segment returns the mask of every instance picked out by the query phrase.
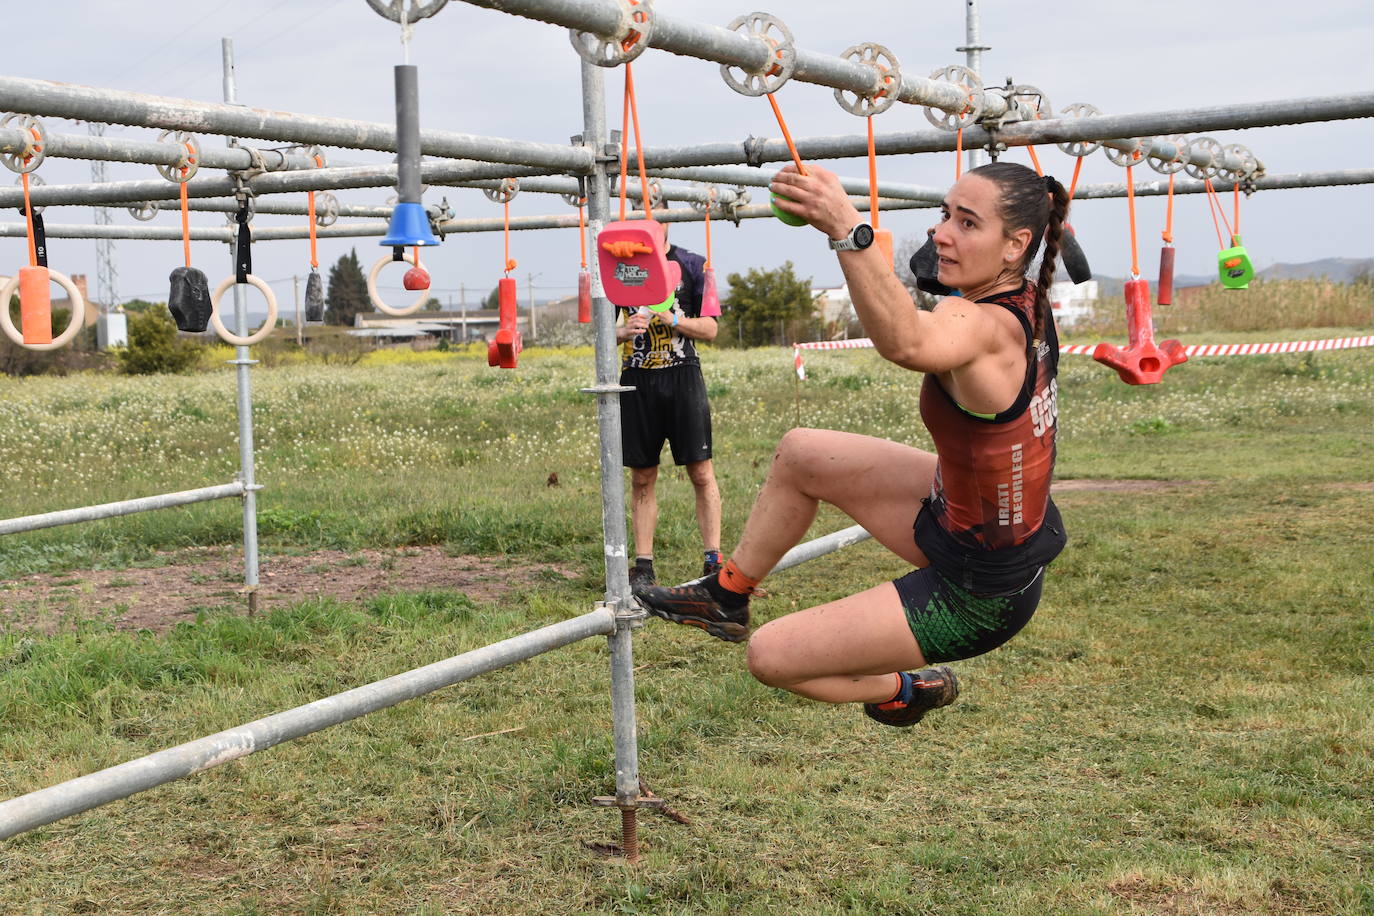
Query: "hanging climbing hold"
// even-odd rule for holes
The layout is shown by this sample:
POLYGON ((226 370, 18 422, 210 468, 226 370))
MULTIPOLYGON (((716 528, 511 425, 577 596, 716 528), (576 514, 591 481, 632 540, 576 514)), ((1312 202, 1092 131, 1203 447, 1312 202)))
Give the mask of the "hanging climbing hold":
POLYGON ((671 306, 664 304, 675 291, 681 280, 681 268, 679 264, 666 258, 666 240, 662 225, 650 219, 612 222, 608 224, 596 238, 602 278, 607 297, 617 306, 631 308, 646 306, 658 311, 671 306))
POLYGON ((517 368, 518 354, 523 350, 523 341, 518 329, 517 316, 517 291, 515 278, 503 277, 498 282, 499 323, 497 332, 489 345, 488 354, 489 366, 510 369, 517 368))
POLYGON ((1221 282, 1225 288, 1233 290, 1247 289, 1249 283, 1254 277, 1254 269, 1246 248, 1242 245, 1240 235, 1232 235, 1232 247, 1220 251, 1218 255, 1218 269, 1221 282))
MULTIPOLYGON (((170 291, 167 305, 179 331, 200 333, 206 330, 213 310, 207 277, 200 269, 188 266, 179 266, 170 273, 170 291)), ((309 299, 309 283, 307 283, 307 303, 309 299)))
POLYGON ((305 293, 305 320, 309 323, 320 323, 324 321, 325 303, 322 279, 317 269, 312 269, 307 278, 305 293))
POLYGON ((422 266, 417 266, 409 269, 403 276, 403 285, 405 289, 410 291, 421 290, 428 290, 431 284, 431 279, 429 274, 422 266))
POLYGON ((1095 360, 1116 370, 1122 380, 1131 385, 1154 384, 1159 382, 1170 367, 1188 361, 1184 346, 1178 340, 1164 340, 1157 346, 1154 341, 1148 281, 1141 279, 1127 280, 1124 288, 1128 326, 1129 344, 1125 349, 1104 342, 1098 344, 1093 353, 1095 360))

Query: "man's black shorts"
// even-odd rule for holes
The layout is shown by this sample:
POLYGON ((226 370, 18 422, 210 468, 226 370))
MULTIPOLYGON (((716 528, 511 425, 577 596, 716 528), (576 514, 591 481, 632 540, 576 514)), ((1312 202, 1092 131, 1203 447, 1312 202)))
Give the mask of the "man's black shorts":
POLYGON ((679 466, 712 458, 712 436, 710 412, 705 383, 699 365, 687 364, 659 369, 627 369, 622 371, 620 384, 635 387, 634 391, 621 393, 621 408, 623 459, 625 467, 658 467, 665 438, 670 443, 674 463, 679 466))

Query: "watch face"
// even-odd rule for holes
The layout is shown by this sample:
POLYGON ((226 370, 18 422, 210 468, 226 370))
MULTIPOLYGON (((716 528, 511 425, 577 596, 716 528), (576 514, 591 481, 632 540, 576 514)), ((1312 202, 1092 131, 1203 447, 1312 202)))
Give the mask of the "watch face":
POLYGON ((852 235, 855 245, 860 249, 865 249, 871 246, 874 240, 874 231, 870 225, 866 224, 859 224, 853 230, 852 235))

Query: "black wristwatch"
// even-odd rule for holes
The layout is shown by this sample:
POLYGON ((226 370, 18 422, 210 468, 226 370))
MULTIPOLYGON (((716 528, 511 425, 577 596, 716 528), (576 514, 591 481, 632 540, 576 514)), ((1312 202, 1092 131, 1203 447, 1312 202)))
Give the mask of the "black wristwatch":
POLYGON ((864 221, 854 225, 845 238, 829 240, 829 245, 832 250, 841 251, 856 251, 866 249, 872 245, 875 237, 873 227, 864 221))

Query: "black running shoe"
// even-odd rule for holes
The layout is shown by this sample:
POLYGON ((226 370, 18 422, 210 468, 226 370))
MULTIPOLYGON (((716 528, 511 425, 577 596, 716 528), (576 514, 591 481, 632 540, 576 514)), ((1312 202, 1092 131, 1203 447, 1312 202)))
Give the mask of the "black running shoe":
POLYGON ((892 700, 881 704, 864 704, 864 711, 867 716, 883 724, 896 727, 910 727, 920 721, 927 711, 952 704, 959 694, 958 680, 952 669, 944 664, 912 673, 901 672, 902 688, 892 700))
POLYGON ((708 560, 704 561, 703 568, 702 578, 707 578, 715 575, 722 569, 722 563, 718 562, 713 562, 708 560))
POLYGON ((630 566, 628 573, 629 583, 632 595, 638 595, 642 590, 653 586, 657 583, 655 571, 652 562, 637 561, 634 565, 630 566))
POLYGON ((744 642, 749 636, 749 612, 747 596, 741 596, 742 600, 738 607, 728 607, 708 588, 707 583, 712 577, 708 576, 673 587, 652 586, 635 594, 639 601, 651 614, 670 621, 700 628, 715 637, 732 642, 744 642))

